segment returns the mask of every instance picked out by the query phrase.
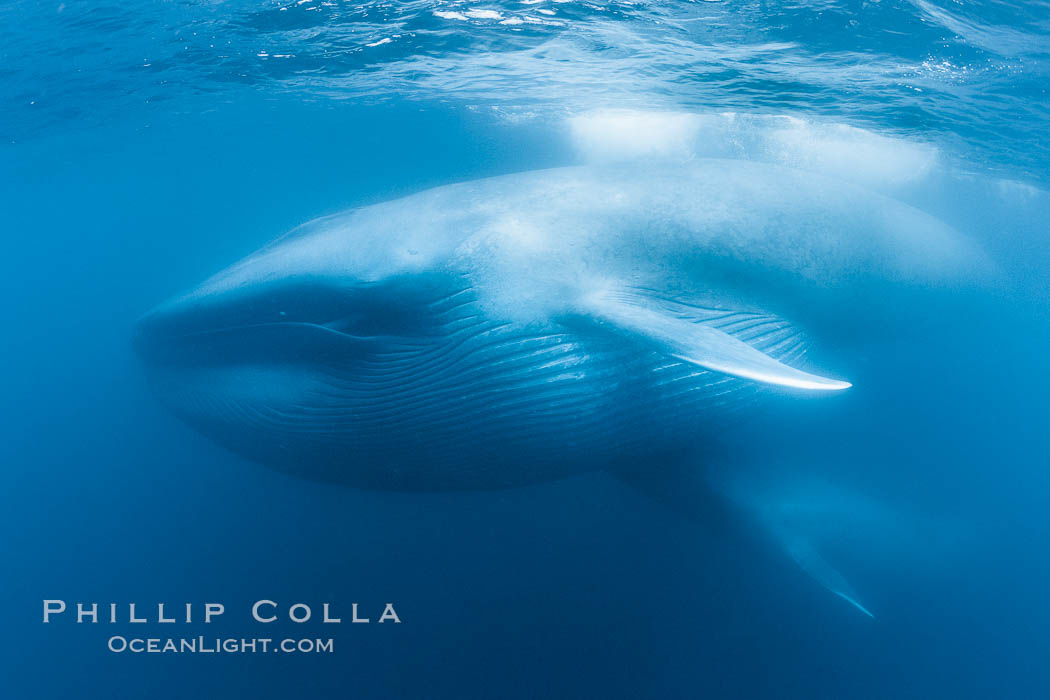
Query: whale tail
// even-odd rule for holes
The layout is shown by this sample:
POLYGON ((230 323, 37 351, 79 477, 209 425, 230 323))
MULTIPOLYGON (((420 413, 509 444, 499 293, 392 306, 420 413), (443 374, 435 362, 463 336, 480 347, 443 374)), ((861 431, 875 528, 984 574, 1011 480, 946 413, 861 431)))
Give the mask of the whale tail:
POLYGON ((826 589, 849 603, 859 611, 871 618, 875 617, 873 613, 859 601, 857 595, 842 574, 828 563, 809 540, 798 538, 784 544, 786 551, 801 569, 826 589))
POLYGON ((851 509, 849 499, 829 509, 830 500, 843 493, 829 490, 819 483, 810 487, 779 490, 766 489, 748 490, 737 484, 730 485, 713 483, 701 470, 682 467, 662 470, 657 473, 619 471, 613 473, 621 482, 707 528, 736 535, 738 539, 764 542, 783 552, 810 578, 869 618, 875 617, 843 575, 825 559, 818 546, 844 524, 845 518, 839 518, 828 510, 851 509))

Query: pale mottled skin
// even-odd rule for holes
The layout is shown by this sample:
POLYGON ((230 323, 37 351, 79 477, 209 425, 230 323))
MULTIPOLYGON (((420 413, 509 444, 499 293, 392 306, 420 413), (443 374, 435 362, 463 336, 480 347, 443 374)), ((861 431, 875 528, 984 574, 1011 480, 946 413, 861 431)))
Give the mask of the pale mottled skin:
POLYGON ((437 271, 463 274, 479 292, 480 301, 491 313, 520 319, 548 317, 562 310, 591 286, 613 283, 641 286, 765 309, 800 302, 835 305, 835 292, 851 294, 896 285, 951 286, 988 272, 988 263, 975 245, 925 213, 866 190, 816 175, 765 164, 736 161, 700 160, 683 165, 567 168, 530 172, 444 186, 400 199, 315 220, 205 282, 182 301, 222 304, 221 295, 245 286, 306 275, 322 277, 343 285, 379 281, 393 276, 437 271))

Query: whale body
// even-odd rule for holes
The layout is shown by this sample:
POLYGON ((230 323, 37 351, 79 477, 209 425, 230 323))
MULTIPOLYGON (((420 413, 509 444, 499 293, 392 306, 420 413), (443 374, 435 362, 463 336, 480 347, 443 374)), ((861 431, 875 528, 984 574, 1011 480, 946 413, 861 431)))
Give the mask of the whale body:
POLYGON ((745 162, 711 160, 670 167, 584 167, 536 171, 447 186, 312 221, 148 314, 141 322, 138 343, 162 399, 178 414, 217 440, 268 464, 310 476, 367 487, 416 490, 502 487, 539 481, 617 461, 647 460, 694 449, 757 389, 833 394, 849 384, 830 370, 859 334, 902 312, 897 301, 923 288, 942 291, 972 277, 985 261, 976 246, 937 220, 893 200, 807 173, 745 162), (828 368, 812 366, 803 355, 815 339, 828 368), (833 328, 837 338, 814 337, 814 331, 833 328))
POLYGON ((834 396, 849 388, 850 353, 871 340, 915 325, 915 298, 951 295, 986 274, 989 264, 978 246, 930 215, 859 187, 788 168, 742 161, 697 159, 687 163, 572 167, 522 173, 456 184, 311 221, 143 317, 136 340, 158 395, 176 414, 223 445, 273 467, 303 476, 381 490, 501 489, 593 470, 648 472, 695 459, 742 425, 762 396, 834 396))

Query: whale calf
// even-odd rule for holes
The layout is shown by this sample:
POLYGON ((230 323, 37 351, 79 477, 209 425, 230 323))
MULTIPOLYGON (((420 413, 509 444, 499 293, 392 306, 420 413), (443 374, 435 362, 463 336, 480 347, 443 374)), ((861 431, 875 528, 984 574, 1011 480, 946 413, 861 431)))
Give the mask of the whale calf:
MULTIPOLYGON (((313 220, 145 315, 135 340, 158 396, 171 410, 215 441, 279 470, 359 487, 413 491, 512 487, 594 470, 647 474, 690 461, 748 422, 748 411, 765 395, 833 397, 850 388, 851 353, 871 341, 915 326, 916 316, 989 274, 990 264, 978 245, 924 212, 854 185, 776 165, 700 158, 684 163, 614 164, 535 171, 455 184, 313 220), (915 309, 915 298, 930 298, 930 307, 915 309)), ((867 613, 819 559, 793 540, 803 569, 867 613)))

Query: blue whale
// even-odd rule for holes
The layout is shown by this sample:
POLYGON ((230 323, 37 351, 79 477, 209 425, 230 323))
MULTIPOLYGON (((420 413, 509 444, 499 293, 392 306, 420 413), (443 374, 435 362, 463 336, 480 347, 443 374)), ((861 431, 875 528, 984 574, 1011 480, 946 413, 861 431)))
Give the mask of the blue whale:
MULTIPOLYGON (((135 341, 158 397, 176 414, 217 442, 262 463, 299 475, 366 488, 411 491, 506 488, 602 469, 643 480, 671 465, 689 464, 747 426, 751 412, 766 397, 838 396, 852 385, 841 371, 858 349, 916 326, 916 299, 927 299, 923 313, 995 273, 979 245, 917 209, 857 186, 788 168, 744 161, 696 159, 685 163, 588 166, 542 170, 454 184, 311 221, 142 317, 135 341)), ((838 574, 799 538, 778 536, 807 573, 866 612, 838 574)))

